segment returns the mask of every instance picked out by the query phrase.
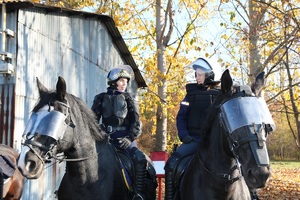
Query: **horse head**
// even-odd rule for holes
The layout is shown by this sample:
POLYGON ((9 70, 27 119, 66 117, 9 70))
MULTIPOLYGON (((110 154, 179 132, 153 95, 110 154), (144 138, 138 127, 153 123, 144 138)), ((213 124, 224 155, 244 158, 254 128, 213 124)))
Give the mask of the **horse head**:
POLYGON ((79 151, 83 151, 84 147, 79 149, 78 141, 85 142, 86 144, 86 148, 96 148, 90 142, 86 134, 88 127, 94 135, 90 137, 98 138, 100 140, 104 138, 104 134, 100 136, 98 127, 93 112, 78 98, 66 92, 66 85, 65 80, 61 77, 59 77, 56 86, 56 91, 49 91, 37 78, 37 84, 40 98, 39 101, 33 109, 32 113, 24 131, 23 136, 24 140, 23 147, 18 160, 18 167, 24 176, 30 179, 35 179, 39 177, 43 170, 45 163, 50 162, 52 158, 62 161, 66 156, 71 159, 77 156, 79 151), (83 134, 75 134, 75 126, 77 131, 81 132, 83 134), (78 123, 79 120, 85 123, 78 123))
MULTIPOLYGON (((233 82, 228 70, 223 73, 221 80, 221 89, 222 93, 216 101, 214 105, 218 111, 217 117, 225 139, 223 141, 224 148, 227 155, 233 157, 236 161, 235 167, 241 170, 241 176, 243 176, 249 188, 252 189, 264 187, 270 174, 269 163, 269 159, 267 150, 266 141, 268 134, 276 128, 268 108, 264 100, 260 95, 262 89, 264 85, 265 81, 263 72, 258 75, 255 81, 251 86, 239 85, 233 85, 233 82)), ((235 178, 232 178, 233 181, 238 179, 239 175, 235 178)))

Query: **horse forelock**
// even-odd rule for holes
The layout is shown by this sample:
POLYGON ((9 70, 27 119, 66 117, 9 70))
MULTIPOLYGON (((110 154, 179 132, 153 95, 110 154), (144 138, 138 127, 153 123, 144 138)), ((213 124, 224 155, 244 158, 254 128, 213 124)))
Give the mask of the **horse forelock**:
POLYGON ((51 100, 54 99, 55 95, 56 97, 56 93, 54 92, 50 92, 50 91, 48 92, 44 92, 40 94, 39 100, 33 109, 32 112, 37 112, 43 107, 46 105, 48 105, 51 100))

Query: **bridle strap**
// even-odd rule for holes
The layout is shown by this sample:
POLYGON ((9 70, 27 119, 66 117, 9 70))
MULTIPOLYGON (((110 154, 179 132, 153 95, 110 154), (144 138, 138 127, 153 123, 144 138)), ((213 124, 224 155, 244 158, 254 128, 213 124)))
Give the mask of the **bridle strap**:
POLYGON ((242 139, 241 139, 238 141, 233 141, 233 144, 236 151, 239 147, 248 142, 254 141, 258 141, 257 137, 253 136, 249 136, 247 137, 246 137, 242 139))
POLYGON ((242 178, 238 161, 236 161, 236 164, 230 169, 230 173, 215 173, 206 167, 204 163, 201 158, 200 153, 199 151, 197 154, 198 155, 198 159, 204 169, 209 173, 219 178, 225 179, 225 180, 229 182, 229 184, 231 184, 235 182, 236 181, 237 181, 242 178), (236 170, 239 170, 239 175, 236 177, 232 178, 231 173, 236 170))
POLYGON ((34 155, 38 157, 41 161, 43 165, 45 164, 44 160, 36 151, 33 147, 34 146, 36 146, 42 148, 46 146, 44 146, 42 147, 40 143, 39 146, 37 142, 28 142, 26 139, 25 143, 20 143, 24 146, 27 146, 33 153, 34 155))

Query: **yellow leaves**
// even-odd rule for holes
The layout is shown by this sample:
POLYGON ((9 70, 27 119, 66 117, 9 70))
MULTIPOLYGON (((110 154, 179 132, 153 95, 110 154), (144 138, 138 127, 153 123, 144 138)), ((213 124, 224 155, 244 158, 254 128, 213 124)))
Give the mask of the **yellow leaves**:
POLYGON ((275 47, 277 44, 273 41, 269 41, 267 44, 268 47, 271 48, 275 47))
POLYGON ((220 38, 227 40, 229 39, 229 36, 225 34, 224 34, 220 36, 222 37, 220 38))
POLYGON ((145 69, 148 73, 151 69, 149 66, 146 66, 145 69))
MULTIPOLYGON (((85 7, 94 6, 95 4, 96 3, 92 0, 75 0, 55 1, 47 0, 46 3, 47 5, 51 5, 53 6, 69 8, 76 9, 81 9, 85 7)), ((41 1, 35 0, 32 1, 38 3, 41 1)))

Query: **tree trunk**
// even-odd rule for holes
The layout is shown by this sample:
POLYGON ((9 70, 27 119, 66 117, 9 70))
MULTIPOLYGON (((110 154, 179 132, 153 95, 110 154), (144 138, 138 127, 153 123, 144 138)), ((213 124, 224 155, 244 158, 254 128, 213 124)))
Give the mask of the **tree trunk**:
POLYGON ((166 66, 164 52, 165 54, 165 47, 163 43, 163 37, 164 31, 163 33, 165 18, 163 7, 161 0, 157 0, 156 3, 156 33, 157 55, 157 67, 161 75, 158 84, 158 94, 161 99, 160 103, 158 104, 156 116, 156 136, 155 151, 164 151, 166 150, 167 132, 167 110, 164 105, 164 103, 166 99, 166 94, 167 88, 166 81, 164 76, 166 72, 166 66))
POLYGON ((258 31, 259 25, 262 18, 262 13, 258 12, 257 9, 253 0, 249 0, 249 61, 250 67, 249 65, 250 73, 250 82, 254 82, 254 81, 256 77, 262 70, 261 60, 260 62, 261 57, 257 43, 259 38, 258 31))

